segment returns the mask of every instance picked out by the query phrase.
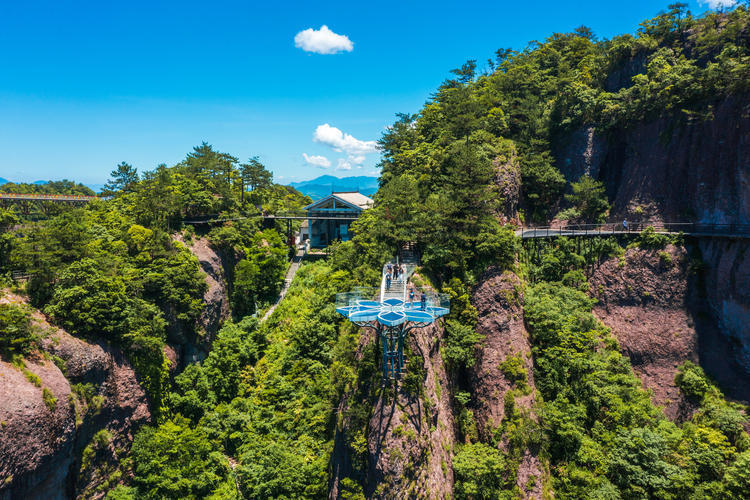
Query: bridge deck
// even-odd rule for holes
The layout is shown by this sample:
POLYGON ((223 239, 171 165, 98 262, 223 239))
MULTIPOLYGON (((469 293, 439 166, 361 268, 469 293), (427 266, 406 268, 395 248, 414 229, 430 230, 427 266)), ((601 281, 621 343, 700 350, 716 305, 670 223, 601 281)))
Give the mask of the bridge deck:
POLYGON ((750 238, 750 224, 716 224, 694 223, 669 223, 651 226, 647 224, 631 224, 626 228, 621 224, 607 224, 578 225, 565 227, 548 227, 522 228, 515 231, 516 235, 524 239, 567 237, 592 237, 630 235, 637 235, 648 227, 653 227, 654 231, 660 234, 673 235, 683 234, 687 236, 702 237, 750 238))
POLYGON ((0 200, 31 201, 53 201, 76 202, 87 202, 101 198, 97 196, 75 195, 38 194, 10 193, 0 193, 0 200))

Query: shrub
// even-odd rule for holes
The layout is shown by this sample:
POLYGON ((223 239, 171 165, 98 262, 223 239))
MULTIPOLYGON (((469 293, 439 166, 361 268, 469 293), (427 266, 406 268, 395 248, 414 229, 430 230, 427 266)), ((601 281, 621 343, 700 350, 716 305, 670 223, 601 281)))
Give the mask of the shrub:
POLYGON ((13 304, 0 304, 0 354, 10 357, 16 354, 25 355, 29 353, 36 345, 37 339, 32 330, 30 314, 23 308, 13 304))
POLYGON ((42 393, 42 398, 45 404, 50 411, 54 412, 56 408, 57 401, 58 401, 50 389, 44 387, 42 393))
POLYGON ((705 395, 710 388, 710 384, 701 368, 690 361, 687 361, 681 365, 675 378, 675 383, 686 396, 694 400, 698 401, 702 400, 705 395))
POLYGON ((665 251, 659 251, 658 254, 661 263, 666 267, 671 267, 673 264, 673 259, 671 255, 667 252, 665 251))
POLYGON ((519 387, 525 387, 527 380, 527 373, 522 359, 520 353, 514 356, 509 356, 500 364, 499 368, 508 380, 519 387))
POLYGON ((669 235, 657 233, 653 226, 649 226, 641 232, 636 241, 637 246, 646 249, 663 249, 670 241, 669 235))
POLYGON ((459 499, 469 498, 474 499, 482 499, 499 498, 510 485, 511 474, 509 465, 502 454, 498 449, 482 443, 461 445, 453 460, 453 464, 455 477, 454 492, 455 497, 459 499))

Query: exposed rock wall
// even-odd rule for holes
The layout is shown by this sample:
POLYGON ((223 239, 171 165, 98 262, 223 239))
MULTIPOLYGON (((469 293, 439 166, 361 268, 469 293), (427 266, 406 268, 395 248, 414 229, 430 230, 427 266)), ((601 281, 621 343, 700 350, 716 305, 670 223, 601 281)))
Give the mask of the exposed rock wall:
MULTIPOLYGON (((700 239, 699 246, 702 258, 706 301, 713 317, 732 346, 733 361, 740 365, 745 372, 750 375, 750 240, 720 238, 700 239)), ((750 376, 744 380, 736 381, 738 388, 747 387, 750 376)), ((750 400, 750 393, 744 397, 750 400)))
POLYGON ((685 248, 671 245, 662 251, 633 248, 627 250, 624 259, 613 258, 606 261, 590 277, 590 293, 600 301, 593 311, 604 324, 611 328, 623 351, 630 359, 635 372, 640 376, 645 387, 652 390, 654 403, 663 407, 666 415, 671 419, 680 421, 690 417, 694 408, 681 394, 674 382, 677 369, 682 362, 689 360, 700 364, 719 384, 730 397, 748 400, 747 370, 734 361, 736 349, 722 331, 710 313, 708 295, 714 293, 715 285, 709 285, 706 289, 701 267, 696 260, 691 258, 685 248))
MULTIPOLYGON (((451 405, 450 387, 438 346, 444 334, 442 326, 434 325, 427 328, 416 330, 408 337, 409 356, 418 358, 424 369, 421 379, 422 396, 415 392, 410 394, 401 387, 396 393, 391 389, 376 388, 374 399, 365 398, 355 402, 351 394, 340 404, 339 413, 342 420, 337 429, 332 460, 331 498, 341 498, 342 480, 352 475, 352 462, 358 460, 345 444, 348 435, 359 431, 352 427, 352 419, 349 415, 353 405, 359 403, 363 407, 372 408, 363 437, 366 441, 366 460, 364 477, 360 479, 367 498, 451 498, 453 485, 452 466, 452 452, 455 441, 454 424, 451 405)), ((358 356, 360 360, 368 345, 376 341, 372 332, 366 332, 361 336, 358 356)))
MULTIPOLYGON (((528 395, 515 396, 516 407, 532 411, 535 401, 533 363, 528 333, 525 328, 522 306, 523 297, 522 282, 513 272, 490 269, 482 277, 473 292, 471 301, 479 313, 477 330, 484 338, 477 352, 476 362, 471 372, 471 382, 474 414, 481 439, 486 442, 491 441, 494 432, 505 416, 505 396, 514 386, 501 369, 500 365, 510 357, 520 357, 527 374, 527 383, 531 389, 528 395)), ((539 450, 527 450, 519 467, 517 483, 525 498, 542 498, 542 480, 546 474, 537 454, 539 450), (527 491, 526 487, 531 476, 535 477, 534 486, 527 491)))
POLYGON ((727 97, 712 104, 712 113, 706 118, 690 118, 681 113, 634 125, 622 130, 614 130, 604 134, 587 125, 558 140, 555 153, 558 166, 569 180, 575 180, 587 171, 605 183, 609 199, 613 203, 612 214, 613 218, 648 219, 666 221, 696 221, 716 223, 750 223, 750 94, 727 97))
POLYGON ((401 391, 395 397, 379 397, 375 404, 369 427, 368 442, 370 457, 366 495, 373 498, 446 498, 452 495, 453 480, 452 471, 452 451, 455 439, 454 428, 448 381, 438 346, 444 330, 438 324, 427 328, 415 330, 410 339, 411 355, 424 359, 423 397, 408 395, 401 391))
POLYGON ((228 290, 228 283, 225 277, 225 263, 217 249, 213 247, 207 238, 194 237, 191 244, 187 244, 181 235, 176 235, 175 239, 183 243, 198 260, 200 265, 206 276, 206 282, 208 286, 203 298, 204 308, 198 321, 197 329, 202 336, 196 338, 176 321, 170 321, 169 341, 176 356, 178 370, 191 363, 199 361, 205 358, 215 337, 222 325, 230 316, 230 306, 228 290))
POLYGON ((594 309, 595 315, 607 326, 611 328, 620 345, 622 351, 629 357, 634 370, 641 378, 645 387, 653 391, 653 402, 664 408, 666 415, 672 420, 684 420, 692 414, 693 408, 681 394, 674 381, 678 366, 687 359, 699 363, 698 348, 699 340, 693 315, 689 310, 689 260, 685 249, 669 245, 661 258, 657 251, 646 251, 634 248, 627 250, 623 259, 612 258, 602 264, 594 273, 590 280, 591 294, 599 300, 594 309))
MULTIPOLYGON (((35 324, 49 333, 43 341, 43 350, 64 360, 65 375, 49 357, 40 353, 25 360, 26 369, 40 378, 40 386, 36 385, 17 367, 4 360, 0 361, 0 468, 0 499, 57 499, 72 498, 83 491, 90 491, 107 478, 90 471, 78 482, 82 451, 98 431, 106 429, 112 437, 105 449, 99 451, 98 461, 116 463, 115 450, 128 448, 138 427, 151 419, 147 398, 131 366, 118 349, 87 343, 47 324, 38 312, 34 317, 35 324), (91 401, 91 406, 70 391, 73 384, 92 384, 95 396, 102 398, 98 403, 91 401), (47 388, 57 400, 53 410, 42 399, 43 388, 47 388)), ((6 295, 2 300, 21 302, 19 297, 6 295)))

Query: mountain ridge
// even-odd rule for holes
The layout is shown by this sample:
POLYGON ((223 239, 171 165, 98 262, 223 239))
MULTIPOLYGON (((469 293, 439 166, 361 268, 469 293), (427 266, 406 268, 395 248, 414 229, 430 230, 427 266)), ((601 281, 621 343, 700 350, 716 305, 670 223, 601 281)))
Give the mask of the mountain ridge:
POLYGON ((289 183, 289 185, 304 194, 314 199, 322 198, 334 191, 358 191, 367 196, 373 195, 378 189, 378 177, 365 176, 337 177, 330 175, 323 175, 310 180, 289 183))

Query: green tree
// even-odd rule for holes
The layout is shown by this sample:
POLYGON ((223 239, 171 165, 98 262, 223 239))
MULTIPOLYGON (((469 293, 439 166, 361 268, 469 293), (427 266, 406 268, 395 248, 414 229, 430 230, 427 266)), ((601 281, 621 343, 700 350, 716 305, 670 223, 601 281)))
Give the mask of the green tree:
POLYGON ((266 189, 272 185, 273 175, 259 160, 257 156, 250 158, 247 163, 240 164, 241 199, 244 203, 244 195, 246 187, 250 187, 251 191, 266 189))
POLYGON ((287 250, 278 233, 270 229, 258 233, 253 237, 251 246, 246 249, 246 257, 236 265, 234 283, 232 295, 235 317, 240 318, 255 311, 255 303, 266 303, 272 301, 276 296, 280 289, 286 267, 286 258, 287 250))
POLYGON ((572 203, 580 217, 585 221, 595 223, 603 222, 610 207, 605 193, 605 189, 603 183, 594 179, 588 175, 584 175, 578 181, 571 183, 572 193, 565 196, 568 201, 572 203))
POLYGON ((37 342, 37 338, 32 329, 30 313, 21 307, 13 304, 0 304, 0 354, 8 358, 12 358, 15 354, 22 355, 29 354, 37 342))
POLYGON ((515 479, 502 453, 497 449, 482 443, 460 445, 459 450, 453 458, 453 468, 455 477, 454 492, 457 499, 480 499, 511 498, 510 494, 504 496, 504 493, 510 493, 509 487, 515 479))
POLYGON ((106 183, 101 193, 106 196, 110 196, 118 192, 125 191, 130 191, 139 180, 139 176, 136 168, 125 162, 121 162, 110 174, 111 179, 106 183))
POLYGON ((146 427, 137 434, 132 447, 135 474, 134 483, 138 492, 137 498, 155 499, 204 498, 221 487, 230 477, 230 468, 226 457, 221 454, 219 446, 200 428, 192 429, 184 418, 179 417, 164 423, 157 428, 146 427))

